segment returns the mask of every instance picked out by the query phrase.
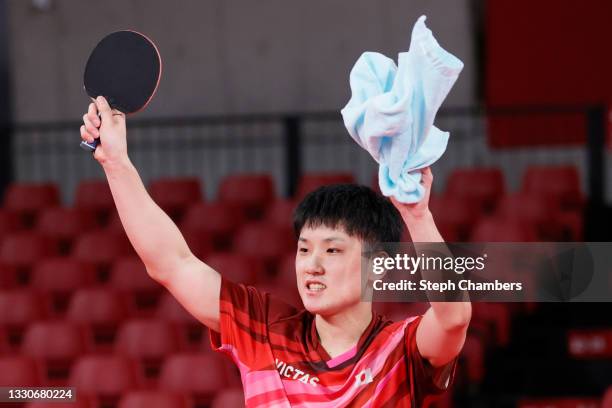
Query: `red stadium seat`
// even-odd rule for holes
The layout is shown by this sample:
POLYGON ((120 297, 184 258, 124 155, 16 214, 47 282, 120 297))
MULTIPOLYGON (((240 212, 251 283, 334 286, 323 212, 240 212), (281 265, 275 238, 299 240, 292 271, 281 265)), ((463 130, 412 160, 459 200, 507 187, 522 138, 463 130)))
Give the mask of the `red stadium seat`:
POLYGON ((42 401, 30 402, 25 405, 26 408, 94 408, 99 406, 90 400, 92 399, 86 396, 82 396, 77 392, 76 400, 68 402, 50 401, 42 401))
POLYGON ((601 408, 612 408, 612 386, 608 387, 604 394, 601 405, 601 408))
POLYGON ((22 272, 15 267, 6 265, 0 262, 0 289, 9 289, 14 288, 19 285, 21 279, 27 279, 29 276, 22 276, 22 272))
POLYGON ((494 168, 464 168, 462 169, 455 169, 449 176, 446 187, 445 195, 460 198, 468 202, 473 206, 487 212, 491 212, 495 206, 497 199, 503 195, 505 190, 504 178, 500 169, 494 168))
POLYGON ((578 359, 584 359, 603 360, 612 358, 612 328, 603 328, 601 329, 573 329, 568 332, 567 339, 568 354, 573 358, 578 359))
POLYGON ((5 193, 4 200, 4 208, 18 212, 21 216, 24 223, 28 226, 34 226, 37 213, 46 208, 56 206, 60 204, 60 199, 58 187, 52 183, 31 183, 25 182, 23 183, 14 183, 10 185, 5 193))
POLYGON ((222 390, 216 395, 212 403, 211 408, 220 408, 231 407, 236 408, 245 407, 245 401, 244 394, 242 388, 238 387, 235 387, 222 390))
POLYGON ((76 190, 75 203, 75 207, 93 211, 100 226, 105 225, 111 212, 115 210, 115 206, 110 188, 106 180, 85 180, 80 182, 76 190))
POLYGON ((429 206, 430 210, 434 216, 439 230, 446 242, 465 242, 469 237, 470 228, 479 216, 477 207, 467 199, 454 196, 431 196, 429 206))
POLYGON ((577 169, 573 166, 530 166, 526 170, 523 176, 522 185, 522 191, 532 195, 543 195, 546 199, 555 201, 564 209, 581 209, 584 199, 582 195, 580 184, 580 178, 577 169))
POLYGON ((274 282, 272 286, 277 288, 277 290, 283 294, 284 298, 289 299, 296 306, 301 308, 303 306, 297 286, 295 263, 295 254, 291 253, 286 255, 281 259, 274 282))
POLYGON ((470 238, 472 242, 528 242, 537 240, 537 234, 534 226, 526 223, 515 222, 504 218, 494 217, 484 217, 475 225, 470 238))
POLYGON ((15 345, 20 344, 23 332, 28 325, 32 322, 45 317, 44 311, 40 297, 34 292, 22 290, 14 290, 10 291, 0 291, 0 326, 4 326, 6 330, 10 344, 15 345))
POLYGON ((503 347, 507 346, 510 340, 511 324, 510 307, 507 303, 481 302, 474 302, 472 307, 473 311, 471 325, 474 330, 482 329, 483 333, 484 339, 493 341, 495 345, 503 347))
POLYGON ((311 173, 303 175, 298 183, 298 186, 295 197, 300 200, 307 194, 324 185, 348 183, 355 183, 355 179, 353 175, 349 173, 311 173))
POLYGON ((70 386, 76 387, 79 393, 105 398, 114 398, 118 399, 122 394, 132 389, 138 385, 137 372, 135 366, 132 361, 122 356, 108 355, 88 355, 80 358, 73 366, 70 375, 69 382, 70 386))
POLYGON ((156 313, 156 316, 164 320, 180 324, 197 324, 201 325, 190 313, 186 311, 182 305, 169 293, 165 293, 160 299, 156 313))
POLYGON ((92 265, 85 263, 73 258, 63 257, 46 258, 35 265, 32 272, 31 287, 39 292, 46 293, 50 296, 50 304, 52 312, 61 314, 65 311, 72 292, 76 290, 90 285, 95 282, 95 270, 92 265))
POLYGON ((582 211, 563 211, 554 215, 553 223, 559 227, 561 231, 561 240, 570 241, 583 241, 584 237, 584 220, 582 211))
POLYGON ((127 356, 137 360, 142 364, 143 372, 143 376, 148 378, 157 376, 159 372, 159 367, 165 355, 177 352, 179 348, 179 343, 177 334, 175 328, 168 322, 150 319, 144 320, 130 320, 125 322, 118 331, 115 343, 115 353, 121 355, 127 356))
POLYGON ((232 282, 250 284, 254 284, 259 281, 264 280, 266 271, 264 262, 260 259, 240 254, 228 253, 215 253, 208 256, 205 261, 208 265, 232 282))
POLYGON ((543 196, 539 196, 521 193, 505 196, 500 199, 496 213, 500 217, 502 217, 519 224, 525 223, 534 226, 537 230, 539 238, 543 241, 558 241, 561 237, 561 230, 559 226, 555 224, 554 217, 559 211, 548 201, 543 196))
POLYGON ((6 237, 0 244, 0 262, 18 269, 20 283, 25 285, 29 280, 31 269, 36 263, 46 257, 56 255, 58 252, 57 243, 50 239, 39 234, 31 232, 17 232, 6 237))
POLYGON ((230 246, 232 236, 246 221, 246 215, 236 204, 216 202, 214 203, 200 203, 194 204, 188 208, 180 224, 182 230, 195 230, 210 236, 213 240, 216 249, 226 249, 230 246))
POLYGON ((218 194, 218 201, 222 203, 234 204, 242 208, 245 212, 249 219, 259 219, 263 214, 265 209, 275 196, 274 182, 271 176, 267 174, 233 174, 225 177, 220 184, 218 194))
POLYGON ((64 380, 68 378, 70 365, 85 351, 85 343, 83 333, 79 327, 68 322, 62 321, 51 321, 47 322, 36 322, 31 324, 26 331, 21 347, 21 353, 34 358, 45 363, 47 383, 64 380))
POLYGON ((96 227, 97 223, 94 212, 86 209, 54 207, 56 208, 48 208, 42 211, 39 216, 36 228, 42 234, 60 241, 63 244, 64 252, 69 252, 70 245, 77 236, 96 227))
POLYGON ((111 266, 115 260, 123 256, 133 254, 133 249, 125 234, 121 234, 102 230, 97 230, 87 233, 79 237, 75 242, 72 254, 78 260, 95 265, 98 271, 98 279, 104 281, 107 277, 111 266))
POLYGON ((189 248, 194 255, 199 258, 202 259, 206 258, 208 254, 212 252, 214 249, 215 244, 214 243, 213 238, 208 232, 188 227, 181 228, 181 232, 189 248))
POLYGON ((265 215, 264 220, 272 225, 284 228, 293 228, 293 217, 297 204, 294 200, 288 199, 278 199, 271 203, 265 215))
POLYGON ((178 340, 173 326, 168 322, 152 319, 139 319, 135 320, 128 320, 122 325, 117 335, 115 343, 115 353, 134 358, 145 359, 159 359, 163 358, 165 354, 170 354, 176 352, 178 348, 178 340))
POLYGON ((127 316, 124 298, 111 290, 100 288, 80 289, 73 295, 67 310, 66 317, 71 321, 87 325, 91 331, 91 338, 89 339, 90 347, 102 347, 112 343, 118 324, 127 316))
POLYGON ((0 357, 0 387, 35 387, 41 385, 40 376, 40 368, 33 359, 22 356, 6 356, 4 357, 0 357))
POLYGON ((179 220, 188 206, 202 200, 201 187, 199 178, 165 178, 152 181, 149 187, 151 196, 155 202, 175 220, 179 220))
POLYGON ((13 290, 11 291, 0 291, 0 325, 26 325, 44 316, 43 309, 38 295, 33 292, 25 290, 13 290))
POLYGON ((465 363, 463 364, 468 382, 471 384, 481 384, 484 379, 485 373, 485 346, 480 336, 468 332, 460 357, 465 363))
POLYGON ((125 316, 125 306, 122 299, 118 294, 111 290, 103 288, 89 288, 85 289, 81 289, 75 292, 71 300, 67 313, 67 317, 73 321, 81 323, 102 323, 119 323, 125 316))
POLYGON ((211 402, 215 394, 220 390, 235 382, 234 378, 230 379, 230 361, 218 354, 186 353, 180 353, 168 357, 163 365, 159 379, 159 388, 164 390, 189 394, 197 400, 207 404, 211 402))
POLYGON ((111 273, 111 277, 110 286, 120 291, 131 294, 134 304, 134 312, 145 311, 151 308, 157 303, 159 297, 163 290, 163 286, 158 283, 149 276, 143 263, 137 256, 126 256, 118 259, 113 266, 111 273))
POLYGON ((125 230, 123 226, 117 211, 114 209, 109 212, 106 223, 102 229, 114 233, 121 234, 125 234, 125 230))
POLYGON ((9 353, 11 350, 11 348, 9 344, 8 334, 6 332, 5 328, 2 326, 0 326, 0 357, 4 355, 9 353))
POLYGON ((296 255, 293 253, 289 253, 281 258, 276 275, 275 283, 284 290, 288 290, 291 289, 296 290, 296 272, 295 263, 296 255))
MULTIPOLYGON (((142 391, 132 391, 124 395, 119 402, 118 408, 190 408, 191 406, 190 402, 184 395, 170 392, 162 391, 144 390, 142 391)), ((234 407, 236 406, 229 405, 227 407, 234 407)))
POLYGON ((85 343, 83 333, 80 328, 76 325, 66 321, 39 321, 31 323, 26 332, 21 347, 21 352, 25 355, 39 359, 56 360, 69 360, 74 359, 85 351, 85 343))
POLYGON ((17 212, 4 209, 0 207, 0 240, 5 236, 18 231, 24 228, 22 224, 19 216, 17 212))
POLYGON ((265 261, 269 272, 272 274, 276 271, 276 265, 285 254, 295 251, 295 240, 293 232, 287 228, 282 228, 271 225, 264 222, 255 222, 246 225, 238 231, 234 240, 233 247, 239 253, 250 256, 260 258, 265 261))
POLYGON ((171 294, 167 293, 160 298, 156 312, 156 317, 175 324, 179 329, 180 336, 179 341, 182 349, 196 349, 201 342, 205 332, 203 324, 198 321, 189 313, 185 309, 171 294))

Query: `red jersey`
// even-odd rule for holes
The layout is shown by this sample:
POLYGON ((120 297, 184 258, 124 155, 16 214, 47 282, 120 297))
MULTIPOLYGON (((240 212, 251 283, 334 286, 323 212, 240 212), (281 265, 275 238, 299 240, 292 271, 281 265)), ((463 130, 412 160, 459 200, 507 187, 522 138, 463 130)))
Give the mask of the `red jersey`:
POLYGON ((423 407, 432 396, 444 392, 452 382, 457 359, 442 367, 434 368, 419 354, 416 343, 416 330, 422 316, 413 317, 394 323, 375 313, 356 346, 332 359, 319 342, 313 314, 303 309, 298 309, 254 288, 222 279, 220 298, 220 332, 210 331, 211 344, 215 350, 227 354, 239 368, 247 407, 316 407, 320 408, 353 407, 423 407))

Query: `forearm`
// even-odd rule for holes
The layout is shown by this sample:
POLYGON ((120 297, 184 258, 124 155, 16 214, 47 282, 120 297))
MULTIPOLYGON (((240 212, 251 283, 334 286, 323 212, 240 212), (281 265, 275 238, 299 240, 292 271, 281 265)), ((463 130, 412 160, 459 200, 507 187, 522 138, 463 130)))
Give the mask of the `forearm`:
MULTIPOLYGON (((442 327, 446 330, 455 330, 467 326, 471 317, 471 305, 467 293, 462 294, 464 301, 460 302, 443 302, 431 301, 430 304, 437 319, 442 327)), ((444 241, 435 224, 433 216, 430 211, 426 211, 423 215, 416 217, 406 214, 402 215, 418 254, 426 250, 427 245, 419 245, 419 243, 429 243, 436 242, 443 243, 444 241)), ((440 271, 422 271, 422 278, 431 281, 438 281, 442 279, 440 271)), ((446 245, 440 245, 444 247, 435 249, 440 249, 452 256, 446 245)), ((439 292, 433 295, 439 296, 439 292)))
POLYGON ((418 216, 413 216, 409 214, 402 214, 402 217, 412 240, 415 244, 416 243, 444 242, 444 240, 437 228, 434 221, 433 216, 429 210, 418 216))
POLYGON ((118 163, 108 163, 103 166, 121 222, 131 243, 152 277, 158 280, 164 280, 164 274, 174 269, 178 262, 191 256, 191 252, 177 226, 150 197, 136 169, 128 158, 118 163))

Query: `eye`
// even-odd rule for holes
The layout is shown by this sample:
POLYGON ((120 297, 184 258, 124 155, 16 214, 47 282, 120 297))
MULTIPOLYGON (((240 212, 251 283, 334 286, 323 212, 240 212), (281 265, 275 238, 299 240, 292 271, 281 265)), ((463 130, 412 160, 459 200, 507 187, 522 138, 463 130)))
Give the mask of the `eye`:
POLYGON ((306 248, 301 247, 303 248, 298 248, 298 251, 302 253, 304 253, 308 252, 308 249, 306 248))
POLYGON ((340 253, 341 251, 340 249, 336 248, 330 248, 326 251, 329 253, 340 253))

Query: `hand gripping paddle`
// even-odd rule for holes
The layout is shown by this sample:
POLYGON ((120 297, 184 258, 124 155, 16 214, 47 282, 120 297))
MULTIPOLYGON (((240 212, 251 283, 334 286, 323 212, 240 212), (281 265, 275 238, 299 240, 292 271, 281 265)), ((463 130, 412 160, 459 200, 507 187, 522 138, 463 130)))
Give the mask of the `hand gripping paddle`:
MULTIPOLYGON (((161 77, 162 65, 161 58, 157 48, 151 40, 138 32, 126 30, 112 33, 103 38, 94 49, 90 55, 85 67, 84 78, 84 87, 88 95, 94 99, 98 96, 105 96, 111 108, 126 114, 135 113, 145 108, 155 93, 161 77)), ((99 143, 99 138, 92 143, 82 141, 80 146, 86 151, 94 151, 99 143)))

